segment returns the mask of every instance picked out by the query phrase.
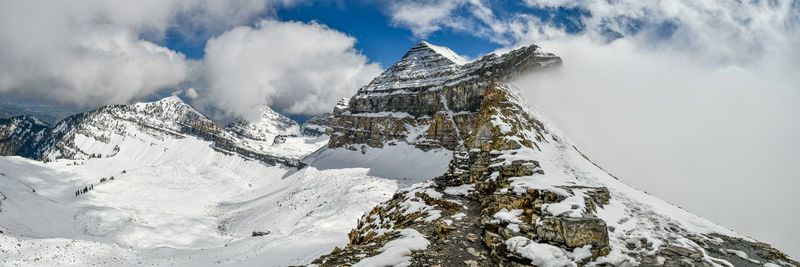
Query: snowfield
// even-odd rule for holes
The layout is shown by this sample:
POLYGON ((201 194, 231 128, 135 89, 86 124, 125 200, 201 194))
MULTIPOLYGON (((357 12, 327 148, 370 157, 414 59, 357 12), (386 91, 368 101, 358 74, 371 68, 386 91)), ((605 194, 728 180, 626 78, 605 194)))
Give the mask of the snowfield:
POLYGON ((445 173, 452 158, 453 152, 449 150, 439 148, 430 150, 426 152, 404 142, 398 142, 392 145, 387 144, 382 148, 375 148, 364 145, 357 151, 350 150, 345 148, 321 149, 306 157, 304 161, 317 169, 324 170, 343 168, 363 168, 368 169, 367 175, 390 178, 398 181, 403 188, 416 183, 424 182, 445 173))
MULTIPOLYGON (((329 168, 322 171, 312 166, 301 169, 265 165, 261 162, 215 151, 209 142, 192 137, 153 139, 145 133, 138 139, 130 138, 120 141, 120 150, 114 156, 81 160, 59 160, 47 163, 16 157, 0 157, 0 238, 0 265, 119 265, 146 264, 167 265, 172 264, 198 266, 223 263, 228 264, 262 266, 279 266, 308 263, 316 257, 348 242, 347 234, 362 214, 378 203, 391 197, 398 186, 395 180, 371 176, 368 168, 329 168), (94 188, 76 197, 76 191, 85 187, 94 188)), ((93 142, 77 138, 80 147, 92 147, 93 142)))

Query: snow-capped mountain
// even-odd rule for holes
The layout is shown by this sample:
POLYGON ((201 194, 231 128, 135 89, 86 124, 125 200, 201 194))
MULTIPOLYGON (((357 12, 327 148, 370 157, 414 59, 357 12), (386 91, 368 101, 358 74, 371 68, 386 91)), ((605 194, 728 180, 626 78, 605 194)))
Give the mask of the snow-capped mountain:
POLYGON ((29 157, 0 157, 0 265, 166 265, 199 266, 226 264, 241 266, 280 266, 310 264, 325 266, 610 266, 658 265, 679 266, 798 266, 797 262, 774 248, 717 225, 624 184, 590 160, 530 108, 518 94, 512 79, 525 73, 557 69, 562 59, 533 45, 498 55, 492 54, 468 62, 449 49, 421 41, 389 69, 334 107, 331 114, 320 115, 301 126, 266 107, 259 122, 238 121, 223 129, 175 96, 155 102, 109 106, 72 116, 51 127, 32 118, 0 120, 0 147, 4 153, 29 157))
MULTIPOLYGON (((102 107, 96 110, 70 116, 52 126, 30 118, 26 118, 0 122, 1 127, 14 127, 14 121, 27 121, 34 122, 23 125, 35 125, 35 137, 22 145, 23 150, 12 154, 48 161, 61 158, 68 159, 85 159, 91 157, 99 157, 111 155, 119 150, 119 145, 126 140, 133 139, 144 140, 137 134, 144 133, 154 138, 162 139, 168 136, 181 137, 178 133, 193 125, 206 124, 214 124, 210 120, 173 95, 156 102, 140 103, 129 105, 111 105, 102 107)), ((10 133, 5 133, 1 136, 9 136, 10 133)))
POLYGON ((239 119, 226 126, 227 130, 241 137, 255 140, 272 142, 276 136, 283 135, 283 136, 296 135, 300 135, 300 126, 294 121, 289 118, 274 111, 265 105, 260 108, 261 112, 261 116, 258 121, 248 121, 243 119, 239 119))
POLYGON ((460 68, 458 67, 469 62, 455 53, 448 48, 433 45, 427 42, 423 41, 413 47, 397 62, 373 80, 367 85, 361 88, 359 91, 371 92, 377 92, 426 86, 427 84, 440 82, 454 72, 460 68))
POLYGON ((225 128, 232 136, 228 141, 236 148, 229 148, 229 150, 238 151, 242 149, 248 150, 244 154, 249 154, 253 153, 277 156, 297 162, 302 157, 314 151, 327 143, 328 138, 319 134, 305 134, 301 130, 301 126, 291 119, 276 112, 267 106, 262 106, 261 109, 262 114, 259 120, 252 122, 241 119, 234 121, 225 128))
POLYGON ((182 138, 181 132, 191 127, 198 127, 202 125, 213 125, 212 121, 175 96, 171 96, 158 101, 128 105, 111 105, 92 111, 71 116, 56 124, 49 133, 49 138, 40 145, 41 154, 36 157, 48 160, 53 160, 61 158, 70 159, 85 159, 91 157, 99 157, 110 156, 118 152, 121 144, 131 142, 145 144, 152 143, 150 139, 182 138))
POLYGON ((422 149, 444 148, 450 150, 455 149, 474 124, 486 88, 495 80, 505 80, 527 72, 555 68, 561 65, 561 59, 553 54, 542 52, 534 45, 523 48, 501 55, 490 54, 472 62, 460 64, 450 58, 450 50, 432 45, 426 42, 421 42, 412 48, 400 61, 389 68, 369 84, 361 88, 349 101, 346 109, 334 119, 333 132, 330 146, 335 147, 344 147, 364 144, 374 147, 381 147, 385 142, 402 141, 422 149))
POLYGON ((797 262, 768 245, 731 231, 624 184, 595 164, 529 108, 519 95, 512 82, 515 76, 528 71, 538 71, 560 66, 561 60, 553 55, 539 52, 536 46, 525 47, 500 56, 490 55, 471 63, 460 65, 446 59, 448 50, 435 49, 425 42, 414 47, 403 59, 357 93, 343 112, 334 119, 330 150, 374 147, 384 149, 406 144, 425 149, 440 147, 455 150, 444 174, 402 190, 363 216, 354 230, 349 233, 351 243, 313 261, 323 266, 493 266, 540 266, 619 265, 716 266, 769 265, 798 266, 797 262))
POLYGON ((69 117, 52 127, 29 118, 17 118, 2 121, 2 139, 13 145, 21 137, 36 141, 30 146, 38 149, 34 160, 17 157, 0 157, 0 265, 107 265, 156 264, 201 265, 220 263, 263 265, 265 260, 279 266, 307 262, 338 244, 346 242, 346 232, 364 210, 390 195, 397 185, 389 180, 366 175, 366 170, 319 170, 301 165, 296 159, 327 144, 327 136, 289 136, 285 146, 271 146, 269 151, 252 150, 263 141, 245 138, 225 130, 176 97, 169 97, 155 102, 108 106, 69 117), (307 250, 319 252, 306 255, 307 250))

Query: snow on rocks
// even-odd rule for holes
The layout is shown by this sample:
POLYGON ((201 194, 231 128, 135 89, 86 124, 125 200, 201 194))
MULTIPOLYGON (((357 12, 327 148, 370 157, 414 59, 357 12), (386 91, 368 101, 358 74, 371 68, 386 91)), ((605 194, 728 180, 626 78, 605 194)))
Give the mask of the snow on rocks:
POLYGON ((451 195, 469 196, 475 189, 473 184, 466 184, 458 186, 448 187, 444 188, 444 193, 451 195))
POLYGON ((506 244, 508 250, 517 253, 523 257, 531 260, 531 264, 537 266, 550 267, 573 266, 577 266, 564 252, 562 249, 551 245, 533 242, 527 238, 518 236, 507 239, 506 244))
POLYGON ((411 251, 421 250, 426 249, 430 243, 424 236, 414 229, 401 229, 396 231, 401 235, 398 239, 391 240, 378 250, 380 254, 371 257, 365 258, 353 265, 355 267, 375 267, 392 266, 403 267, 411 265, 410 258, 411 251))
MULTIPOLYGON (((396 181, 367 175, 367 169, 347 168, 320 170, 310 167, 299 170, 278 165, 274 166, 216 150, 210 142, 164 129, 154 129, 129 120, 109 120, 111 124, 90 124, 76 131, 71 146, 87 154, 103 154, 103 156, 78 159, 57 158, 47 163, 16 157, 0 157, 0 191, 4 198, 0 204, 0 265, 13 264, 57 265, 66 263, 116 265, 183 265, 200 266, 222 263, 250 266, 303 264, 334 247, 347 242, 347 233, 365 210, 390 197, 397 188, 396 181), (94 189, 78 197, 74 195, 75 189, 91 184, 94 189), (101 178, 116 177, 112 182, 99 183, 101 178), (270 234, 253 238, 252 233, 258 231, 270 234)), ((150 105, 137 105, 138 109, 159 113, 150 105)), ((91 116, 110 116, 106 113, 91 116)))
MULTIPOLYGON (((472 62, 467 62, 447 48, 432 45, 426 42, 421 42, 415 46, 400 60, 358 91, 350 100, 345 110, 339 113, 334 112, 330 147, 349 147, 361 145, 380 147, 387 142, 404 141, 423 150, 434 148, 445 148, 453 151, 463 140, 462 136, 472 131, 476 115, 476 111, 487 88, 492 86, 492 80, 503 80, 521 73, 545 69, 536 62, 553 60, 561 62, 559 58, 551 54, 540 53, 538 47, 532 46, 519 49, 501 56, 492 54, 472 62)), ((547 68, 558 66, 553 64, 547 68)))
POLYGON ((250 121, 243 119, 239 119, 226 126, 227 130, 241 137, 254 140, 272 142, 275 137, 281 135, 287 136, 290 135, 300 135, 300 126, 294 121, 287 117, 276 112, 266 105, 260 107, 261 115, 256 121, 250 121))

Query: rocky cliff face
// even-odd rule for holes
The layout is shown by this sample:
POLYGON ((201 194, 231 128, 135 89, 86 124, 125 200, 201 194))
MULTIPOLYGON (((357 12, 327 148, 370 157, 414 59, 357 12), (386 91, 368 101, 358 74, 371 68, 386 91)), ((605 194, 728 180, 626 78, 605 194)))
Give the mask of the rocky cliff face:
POLYGON ((36 153, 37 144, 41 142, 46 136, 47 132, 50 128, 50 125, 33 117, 27 116, 15 116, 10 118, 0 119, 0 155, 4 156, 15 155, 26 157, 33 157, 36 153))
POLYGON ((621 183, 587 158, 531 112, 508 81, 511 74, 540 69, 560 62, 556 57, 538 52, 534 45, 499 57, 494 55, 466 65, 459 65, 427 52, 418 58, 413 55, 430 45, 422 42, 387 72, 400 72, 400 66, 414 65, 405 61, 421 60, 423 65, 448 66, 426 74, 416 70, 410 75, 383 74, 369 85, 360 90, 332 126, 331 147, 380 146, 405 141, 421 147, 438 146, 455 149, 447 172, 431 180, 400 191, 392 199, 377 206, 363 216, 350 234, 349 244, 315 260, 320 266, 375 265, 452 266, 570 266, 596 265, 735 266, 774 264, 785 266, 798 266, 797 262, 771 247, 723 228, 621 183), (487 59, 506 67, 492 67, 489 75, 477 75, 466 82, 432 83, 427 81, 461 80, 459 70, 487 59), (413 127, 424 128, 426 143, 410 137, 413 127), (439 114, 451 127, 439 127, 434 118, 439 114), (431 86, 411 90, 409 84, 431 86), (461 121, 453 114, 461 114, 461 121), (408 113, 401 117, 396 112, 408 113))
POLYGON ((300 126, 300 130, 302 134, 312 136, 320 136, 326 134, 330 129, 329 125, 329 121, 335 117, 332 113, 324 113, 315 116, 311 118, 305 122, 300 126))
POLYGON ((345 147, 353 149, 361 144, 379 148, 388 142, 404 141, 423 149, 438 147, 453 149, 463 141, 465 135, 471 131, 476 119, 476 115, 485 91, 493 86, 491 81, 505 81, 517 75, 530 71, 536 71, 560 66, 561 59, 551 54, 541 52, 535 45, 519 49, 500 56, 491 54, 473 62, 467 63, 448 48, 435 46, 423 41, 412 48, 403 58, 361 89, 350 99, 346 109, 338 114, 331 125, 332 129, 330 147, 345 147))

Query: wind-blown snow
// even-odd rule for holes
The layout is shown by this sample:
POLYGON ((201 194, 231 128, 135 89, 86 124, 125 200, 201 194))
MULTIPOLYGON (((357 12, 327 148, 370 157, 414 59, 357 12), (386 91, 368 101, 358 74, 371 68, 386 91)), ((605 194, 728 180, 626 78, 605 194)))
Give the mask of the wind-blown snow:
POLYGON ((464 58, 456 53, 450 49, 446 47, 434 45, 427 42, 423 41, 426 45, 437 53, 441 55, 450 60, 458 65, 463 65, 469 63, 470 61, 464 58))

